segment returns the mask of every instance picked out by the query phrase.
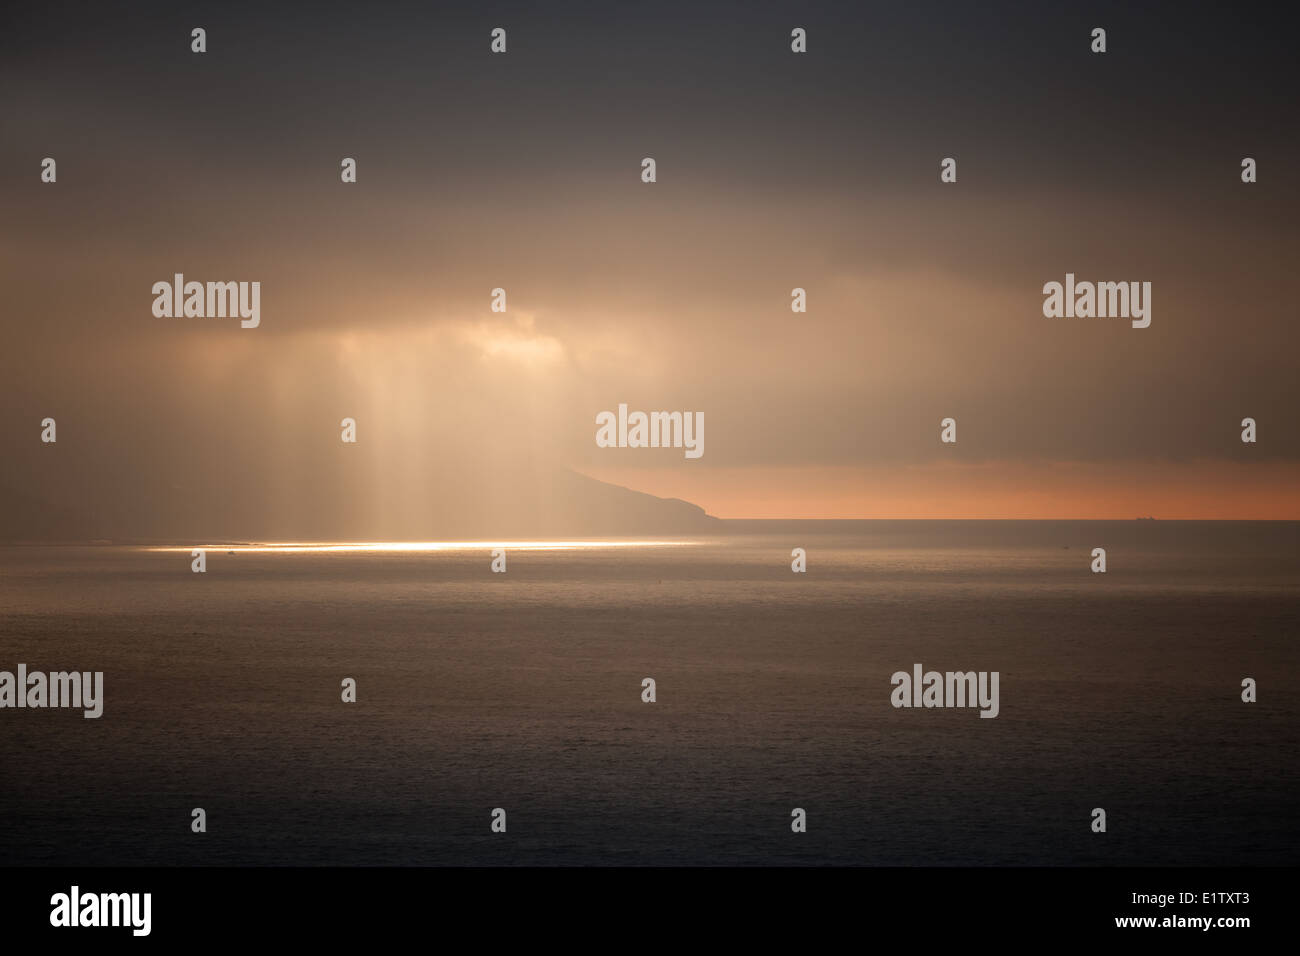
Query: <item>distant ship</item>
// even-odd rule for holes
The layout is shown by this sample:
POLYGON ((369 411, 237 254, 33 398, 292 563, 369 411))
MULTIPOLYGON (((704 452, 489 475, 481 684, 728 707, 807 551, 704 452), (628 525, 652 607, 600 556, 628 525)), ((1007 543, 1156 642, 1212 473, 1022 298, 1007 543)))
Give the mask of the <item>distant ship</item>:
POLYGON ((1138 517, 1134 520, 1141 521, 1154 521, 1158 520, 1151 516, 1145 517, 1138 517))

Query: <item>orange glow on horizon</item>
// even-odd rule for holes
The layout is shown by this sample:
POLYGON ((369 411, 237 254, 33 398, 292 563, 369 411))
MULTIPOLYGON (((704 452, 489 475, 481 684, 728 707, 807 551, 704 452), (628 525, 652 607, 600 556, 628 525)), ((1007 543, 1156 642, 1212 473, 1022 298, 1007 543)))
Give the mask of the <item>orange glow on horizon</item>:
POLYGON ((800 468, 615 468, 589 471, 590 476, 658 496, 691 501, 718 518, 793 519, 987 519, 1024 520, 1042 519, 1123 520, 1149 516, 1167 520, 1300 520, 1300 464, 1280 463, 1195 462, 1091 464, 995 462, 991 463, 878 466, 811 466, 800 468))

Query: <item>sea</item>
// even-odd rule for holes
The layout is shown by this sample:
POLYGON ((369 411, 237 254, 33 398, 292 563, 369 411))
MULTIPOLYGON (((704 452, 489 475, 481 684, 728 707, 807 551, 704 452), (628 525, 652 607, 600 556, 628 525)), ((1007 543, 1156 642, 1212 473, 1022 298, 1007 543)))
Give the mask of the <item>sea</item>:
POLYGON ((79 709, 0 708, 0 865, 787 866, 1245 866, 1300 864, 1300 524, 1292 522, 1054 521, 727 521, 709 536, 412 543, 207 543, 204 573, 192 571, 194 543, 0 546, 0 671, 103 671, 103 715, 87 720, 79 709), (999 715, 982 719, 977 708, 894 707, 892 674, 923 670, 999 672, 999 715), (806 572, 792 572, 795 548, 806 552, 806 572), (504 548, 506 571, 493 572, 493 549, 504 548), (1096 548, 1105 549, 1106 572, 1093 572, 1096 548))

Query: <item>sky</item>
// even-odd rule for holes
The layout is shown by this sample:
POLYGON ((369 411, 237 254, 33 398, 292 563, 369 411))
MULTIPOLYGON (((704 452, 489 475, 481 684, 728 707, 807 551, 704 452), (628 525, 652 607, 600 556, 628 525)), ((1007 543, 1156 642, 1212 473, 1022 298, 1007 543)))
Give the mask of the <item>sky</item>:
POLYGON ((714 4, 245 4, 29 5, 0 12, 0 195, 2 485, 25 500, 52 501, 160 534, 198 514, 214 533, 317 532, 394 535, 456 515, 491 515, 562 468, 699 506, 722 518, 1300 518, 1300 434, 1296 430, 1297 74, 1290 36, 1269 6, 910 3, 895 9, 803 2, 714 4), (1045 318, 1042 286, 1072 272, 1081 280, 1151 282, 1151 327, 1116 319, 1045 318), (151 287, 179 272, 196 281, 260 281, 262 322, 153 316, 151 287), (597 448, 595 416, 618 408, 702 412, 706 450, 597 448), (507 53, 489 52, 492 28, 507 29, 507 53), (807 29, 808 53, 790 52, 793 27, 807 29), (942 158, 957 159, 957 183, 940 183, 942 158), (58 443, 40 443, 44 417, 57 419, 58 443), (343 417, 357 420, 356 445, 339 441, 343 417), (1245 156, 1258 160, 1258 183, 1240 182, 1245 156), (357 159, 357 183, 340 182, 342 158, 357 159), (207 53, 190 52, 193 27, 207 29, 207 53), (1107 53, 1089 51, 1095 26, 1107 29, 1107 53), (1242 418, 1257 420, 1258 442, 1240 441, 1242 418), (40 182, 45 156, 57 159, 57 183, 40 182), (938 440, 945 417, 957 420, 956 444, 938 440), (792 288, 806 289, 808 312, 791 312, 792 288), (641 182, 642 158, 656 159, 657 182, 641 182), (491 311, 492 289, 506 289, 507 312, 491 311))

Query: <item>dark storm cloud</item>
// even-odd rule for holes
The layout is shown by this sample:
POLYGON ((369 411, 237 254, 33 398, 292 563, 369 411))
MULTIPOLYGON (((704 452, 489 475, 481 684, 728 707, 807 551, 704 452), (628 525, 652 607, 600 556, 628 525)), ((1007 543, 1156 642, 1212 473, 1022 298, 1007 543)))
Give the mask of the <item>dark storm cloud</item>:
POLYGON ((296 494, 313 507, 312 481, 329 486, 333 445, 298 454, 352 408, 402 424, 357 447, 368 463, 348 479, 357 489, 421 487, 403 469, 435 468, 433 448, 462 450, 452 461, 507 459, 522 443, 564 464, 592 465, 591 415, 617 403, 706 411, 710 462, 742 467, 932 461, 939 417, 961 418, 958 461, 1238 459, 1237 422, 1248 413, 1269 426, 1256 458, 1297 459, 1295 354, 1296 80, 1289 37, 1269 8, 910 4, 893 11, 852 4, 328 4, 280 5, 32 6, 6 10, 0 36, 0 195, 6 340, 4 444, 17 450, 8 481, 31 490, 59 480, 34 459, 33 422, 58 409, 78 475, 98 475, 97 507, 187 481, 185 462, 198 462, 225 498, 269 510, 296 494), (259 279, 265 289, 260 329, 152 317, 150 285, 178 271, 194 279, 259 279), (1153 325, 1043 318, 1041 285, 1070 271, 1085 279, 1152 281, 1153 325), (509 316, 487 312, 489 289, 509 289, 509 316), (509 54, 487 52, 491 27, 509 29, 509 54), (339 185, 341 157, 357 157, 361 181, 339 185), (809 55, 789 54, 793 25, 809 30, 809 55), (938 183, 941 157, 958 158, 959 183, 938 183), (809 289, 810 313, 789 312, 791 287, 809 289), (1088 52, 1092 26, 1109 30, 1107 55, 1088 52), (38 182, 42 156, 59 160, 57 185, 38 182), (639 183, 641 157, 659 160, 659 183, 639 183), (1240 184, 1239 161, 1258 158, 1260 182, 1240 184), (191 27, 207 28, 209 53, 189 53, 191 27))

